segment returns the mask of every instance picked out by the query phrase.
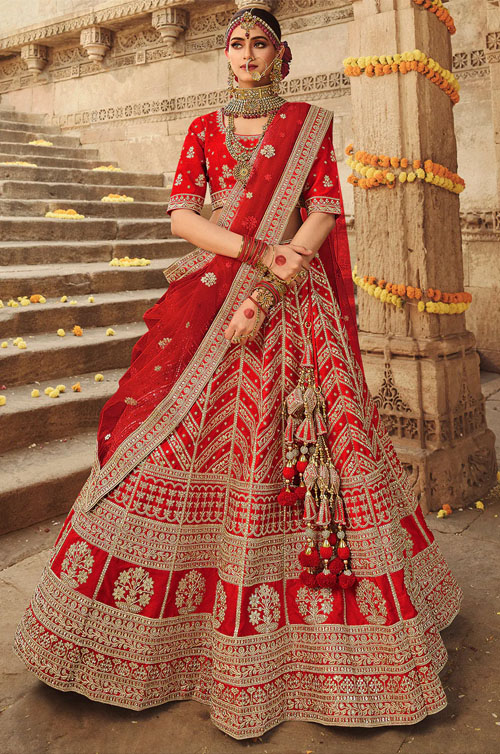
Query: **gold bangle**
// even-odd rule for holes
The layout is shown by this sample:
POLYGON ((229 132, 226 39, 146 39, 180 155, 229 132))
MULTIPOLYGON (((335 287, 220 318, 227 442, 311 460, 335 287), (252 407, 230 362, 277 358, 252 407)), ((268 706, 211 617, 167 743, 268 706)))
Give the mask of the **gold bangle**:
POLYGON ((241 255, 243 250, 244 240, 245 242, 245 238, 242 234, 242 239, 240 245, 240 246, 236 259, 238 259, 241 255))

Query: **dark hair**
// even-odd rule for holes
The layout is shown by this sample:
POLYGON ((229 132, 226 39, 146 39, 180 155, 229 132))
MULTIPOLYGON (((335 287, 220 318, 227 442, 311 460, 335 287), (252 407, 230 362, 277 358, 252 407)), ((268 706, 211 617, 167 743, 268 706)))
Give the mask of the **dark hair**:
POLYGON ((238 18, 244 15, 244 13, 249 12, 258 17, 270 26, 276 34, 279 40, 281 41, 281 28, 279 22, 273 14, 261 8, 245 7, 234 14, 228 23, 230 24, 238 18))

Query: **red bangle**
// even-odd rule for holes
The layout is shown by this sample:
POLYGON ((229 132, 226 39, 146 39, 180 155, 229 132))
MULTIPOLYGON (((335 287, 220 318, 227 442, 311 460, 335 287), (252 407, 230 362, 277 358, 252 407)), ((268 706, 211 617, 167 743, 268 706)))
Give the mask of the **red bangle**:
POLYGON ((264 314, 266 317, 268 313, 268 312, 259 302, 250 295, 248 297, 251 301, 255 303, 264 314))

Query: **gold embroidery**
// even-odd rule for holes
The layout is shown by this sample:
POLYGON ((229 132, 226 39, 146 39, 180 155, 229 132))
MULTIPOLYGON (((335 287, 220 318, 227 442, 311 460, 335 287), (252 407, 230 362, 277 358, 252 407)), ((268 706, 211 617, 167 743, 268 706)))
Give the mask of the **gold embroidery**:
POLYGON ((252 624, 259 633, 268 633, 276 630, 279 626, 280 610, 280 600, 279 595, 275 588, 267 584, 262 584, 253 591, 249 598, 248 610, 249 614, 249 619, 252 624))
POLYGON ((63 560, 61 568, 60 577, 64 582, 75 589, 82 584, 86 582, 92 570, 94 559, 89 545, 85 541, 80 541, 72 544, 68 549, 63 560))
POLYGON ((121 571, 114 583, 113 597, 118 608, 134 613, 140 613, 149 603, 153 594, 154 586, 153 580, 146 570, 141 567, 137 567, 121 571))
POLYGON ((324 623, 333 609, 334 597, 331 589, 313 589, 303 586, 297 592, 296 600, 299 611, 307 624, 317 624, 324 623))
POLYGON ((158 341, 158 346, 159 344, 160 348, 163 348, 171 342, 172 338, 168 337, 166 337, 158 341))
POLYGON ((227 606, 227 598, 223 583, 220 579, 217 583, 215 601, 213 611, 213 625, 217 628, 219 628, 225 617, 227 606))
POLYGON ((124 401, 126 404, 135 406, 138 405, 138 401, 134 398, 130 396, 128 396, 124 398, 124 401))
POLYGON ((205 589, 205 579, 200 571, 192 570, 180 580, 176 593, 175 603, 180 614, 193 612, 199 605, 202 601, 205 589))
POLYGON ((356 586, 356 600, 360 610, 366 618, 369 623, 385 625, 387 617, 387 609, 382 592, 376 584, 363 578, 356 586))

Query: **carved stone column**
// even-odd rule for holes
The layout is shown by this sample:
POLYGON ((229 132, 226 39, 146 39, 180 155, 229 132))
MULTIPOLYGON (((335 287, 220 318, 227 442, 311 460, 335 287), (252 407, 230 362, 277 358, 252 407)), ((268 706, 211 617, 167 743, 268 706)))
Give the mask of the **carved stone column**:
POLYGON ((152 26, 160 32, 163 40, 166 42, 167 52, 170 56, 176 52, 176 43, 180 36, 188 26, 188 13, 181 8, 175 7, 168 7, 157 10, 152 13, 152 26))
MULTIPOLYGON (((479 360, 473 334, 465 329, 465 315, 419 312, 416 301, 410 301, 401 308, 384 303, 358 288, 360 343, 369 387, 394 442, 398 455, 411 477, 424 510, 438 510, 445 502, 455 508, 479 499, 496 483, 496 465, 493 433, 487 428, 479 375, 479 360)), ((395 283, 450 292, 464 291, 458 195, 424 180, 401 183, 398 179, 395 188, 354 189, 355 218, 358 276, 367 275, 395 283)), ((412 69, 405 74, 396 72, 371 77, 364 74, 350 77, 353 114, 354 152, 360 150, 379 155, 440 163, 454 173, 458 172, 452 98, 426 76, 412 69)), ((445 69, 452 70, 451 35, 437 16, 410 0, 353 0, 354 21, 349 26, 349 57, 392 55, 418 49, 445 69)))
POLYGON ((21 49, 21 57, 25 62, 29 71, 40 72, 46 67, 48 60, 48 48, 43 45, 32 43, 24 45, 21 49))
POLYGON ((106 54, 112 45, 112 33, 110 30, 98 25, 94 25, 80 31, 80 43, 82 47, 86 52, 91 61, 102 62, 106 54))

